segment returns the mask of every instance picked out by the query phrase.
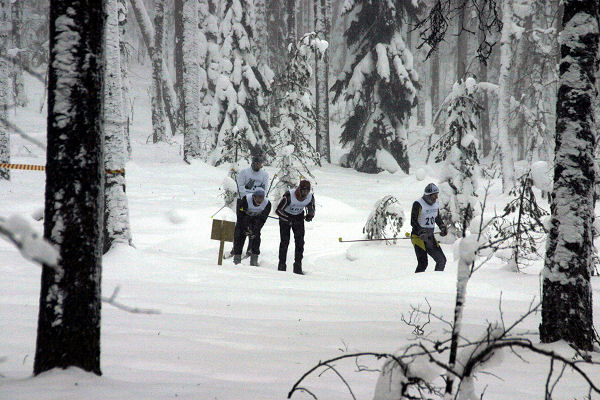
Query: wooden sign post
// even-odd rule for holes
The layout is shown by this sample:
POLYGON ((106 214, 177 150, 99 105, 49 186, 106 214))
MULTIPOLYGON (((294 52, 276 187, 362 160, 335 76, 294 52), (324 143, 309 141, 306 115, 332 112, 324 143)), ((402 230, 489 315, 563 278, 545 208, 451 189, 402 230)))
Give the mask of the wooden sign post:
POLYGON ((213 219, 211 235, 211 239, 220 241, 219 253, 218 258, 218 265, 222 265, 224 249, 225 242, 233 242, 234 238, 235 223, 230 221, 221 220, 217 220, 213 219))

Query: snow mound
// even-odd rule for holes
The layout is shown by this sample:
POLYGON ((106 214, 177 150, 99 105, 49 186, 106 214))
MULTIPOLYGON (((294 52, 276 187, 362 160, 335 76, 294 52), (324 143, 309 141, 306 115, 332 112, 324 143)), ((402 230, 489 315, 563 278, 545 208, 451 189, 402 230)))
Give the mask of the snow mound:
POLYGON ((418 181, 422 181, 425 179, 426 173, 424 168, 418 168, 416 172, 416 178, 418 181))
POLYGON ((387 171, 392 174, 396 173, 396 172, 401 169, 394 157, 387 150, 383 149, 379 149, 376 153, 377 163, 377 167, 387 171))
POLYGON ((539 161, 532 164, 531 169, 530 175, 532 180, 535 187, 542 191, 550 191, 552 187, 552 180, 550 167, 546 161, 539 161))
POLYGON ((186 218, 181 211, 176 209, 172 209, 167 212, 167 217, 170 222, 174 224, 181 224, 186 221, 186 218))

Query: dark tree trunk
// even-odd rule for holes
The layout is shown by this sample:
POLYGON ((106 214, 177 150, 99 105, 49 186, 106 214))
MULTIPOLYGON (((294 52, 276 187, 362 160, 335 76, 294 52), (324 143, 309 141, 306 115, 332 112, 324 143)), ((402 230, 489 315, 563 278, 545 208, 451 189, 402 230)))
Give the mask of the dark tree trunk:
POLYGON ((457 40, 456 81, 460 81, 460 80, 465 78, 466 72, 466 67, 468 48, 468 41, 469 33, 462 28, 465 27, 465 21, 468 16, 469 9, 466 5, 462 5, 461 9, 459 13, 458 23, 457 40))
MULTIPOLYGON (((490 129, 489 108, 488 110, 489 104, 488 97, 486 91, 482 91, 481 100, 482 109, 480 115, 480 126, 479 128, 481 136, 481 150, 484 158, 490 154, 491 148, 491 136, 490 129)), ((488 68, 486 63, 480 62, 479 65, 479 82, 487 82, 488 78, 488 68)), ((484 34, 480 31, 478 34, 478 38, 481 43, 484 39, 484 34)))
MULTIPOLYGON (((316 116, 316 149, 322 159, 326 160, 329 164, 331 162, 330 153, 329 112, 328 82, 329 66, 329 51, 326 51, 322 58, 316 57, 315 64, 315 94, 316 116)), ((330 44, 330 23, 329 19, 330 9, 330 5, 328 0, 314 0, 315 18, 315 30, 321 39, 325 40, 330 44)))
POLYGON ((102 248, 102 221, 104 197, 103 133, 102 128, 103 42, 105 17, 102 2, 82 0, 50 0, 50 60, 49 64, 46 180, 44 237, 58 247, 60 258, 57 268, 43 265, 34 373, 39 374, 50 369, 75 366, 100 375, 101 252, 102 248))
POLYGON ((152 66, 152 81, 151 112, 153 132, 153 143, 166 141, 166 131, 165 118, 162 98, 163 100, 162 74, 165 72, 162 67, 164 50, 164 0, 155 0, 155 7, 154 25, 155 31, 153 51, 151 52, 152 66))
POLYGON ((545 343, 561 340, 571 343, 580 349, 592 350, 594 338, 592 300, 590 277, 593 267, 592 227, 594 218, 594 198, 595 166, 594 153, 596 142, 594 107, 597 91, 595 86, 598 63, 597 55, 599 38, 598 27, 599 4, 597 0, 564 0, 563 31, 560 41, 561 62, 559 68, 559 86, 557 100, 554 185, 551 201, 551 224, 543 273, 542 320, 540 327, 540 339, 545 343))
POLYGON ((184 106, 185 108, 183 85, 184 87, 184 74, 183 35, 184 30, 183 21, 183 0, 174 0, 174 37, 175 43, 174 53, 175 75, 175 83, 174 87, 179 106, 177 113, 177 123, 179 127, 184 127, 184 106))

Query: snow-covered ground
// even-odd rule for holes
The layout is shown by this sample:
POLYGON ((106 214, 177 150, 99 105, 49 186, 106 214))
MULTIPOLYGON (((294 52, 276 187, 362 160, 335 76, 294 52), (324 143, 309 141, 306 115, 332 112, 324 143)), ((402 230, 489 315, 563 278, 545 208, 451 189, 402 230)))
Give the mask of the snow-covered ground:
MULTIPOLYGON (((263 229, 261 265, 234 267, 229 259, 217 267, 218 242, 210 240, 211 216, 222 204, 218 189, 228 170, 196 162, 191 165, 182 164, 178 145, 146 145, 150 121, 144 95, 136 99, 134 158, 127 166, 127 189, 135 248, 116 248, 103 258, 103 292, 108 296, 117 285, 121 286, 119 301, 131 305, 162 310, 158 315, 129 314, 104 304, 102 320, 102 378, 76 370, 52 371, 32 379, 41 268, 23 259, 10 244, 0 240, 0 399, 274 399, 284 399, 298 377, 321 360, 358 351, 391 352, 411 342, 411 330, 400 319, 414 305, 430 303, 434 312, 452 319, 456 282, 456 265, 451 244, 443 246, 449 260, 446 272, 413 273, 416 262, 410 241, 402 240, 395 244, 339 244, 338 238, 361 238, 363 226, 375 202, 388 193, 397 197, 405 210, 406 231, 412 201, 419 197, 427 181, 437 181, 437 171, 431 171, 421 180, 401 173, 368 175, 330 165, 315 171, 317 212, 314 221, 307 224, 304 276, 277 272, 278 225, 270 219, 263 229)), ((526 311, 533 298, 539 298, 541 261, 520 275, 507 271, 495 257, 469 281, 464 321, 465 336, 479 337, 489 321, 498 320, 500 295, 505 321, 513 321, 526 311)), ((488 368, 493 375, 479 374, 475 385, 480 391, 487 386, 485 399, 542 399, 548 365, 541 357, 525 355, 528 364, 507 352, 501 364, 488 368)), ((11 183, 0 183, 0 213, 30 215, 43 207, 44 173, 14 170, 11 183)), ((353 360, 336 364, 358 399, 370 399, 373 394, 378 373, 357 371, 353 360)), ((332 371, 314 375, 302 384, 322 399, 351 398, 346 387, 332 371)), ((30 91, 33 104, 26 110, 20 110, 12 117, 25 129, 43 140, 44 115, 38 113, 40 88, 35 86, 30 91)), ((13 145, 14 162, 45 164, 43 153, 14 136, 13 145)), ((581 380, 568 373, 556 390, 557 398, 584 398, 587 392, 581 380)), ((520 331, 536 331, 541 316, 535 315, 522 323, 520 331)), ((503 204, 498 181, 491 189, 491 207, 503 204)), ((598 300, 600 281, 594 277, 595 321, 600 319, 598 300)), ((442 323, 430 324, 440 339, 448 338, 442 323)), ((366 365, 379 368, 383 361, 360 359, 366 365)), ((304 399, 311 397, 297 392, 293 398, 304 399)), ((600 376, 600 371, 589 371, 592 377, 600 376)), ((229 209, 218 214, 226 218, 229 209)), ((290 247, 288 270, 293 252, 290 247)))

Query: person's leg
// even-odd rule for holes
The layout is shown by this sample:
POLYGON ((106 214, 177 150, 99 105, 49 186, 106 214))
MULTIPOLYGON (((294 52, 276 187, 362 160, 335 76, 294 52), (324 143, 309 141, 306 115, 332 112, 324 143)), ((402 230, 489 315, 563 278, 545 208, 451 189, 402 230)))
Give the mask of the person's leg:
POLYGON ((434 259, 436 263, 435 267, 435 271, 444 271, 446 263, 446 257, 438 243, 437 242, 434 246, 430 247, 427 248, 427 253, 434 259))
POLYGON ((279 223, 280 231, 280 235, 279 258, 279 263, 278 268, 281 272, 286 270, 286 266, 287 252, 289 244, 290 238, 290 224, 285 222, 281 221, 279 223))
POLYGON ((262 226, 259 224, 254 224, 254 237, 249 240, 249 249, 251 250, 250 261, 250 266, 258 266, 258 259, 260 252, 261 236, 261 232, 262 226))
POLYGON ((295 244, 294 273, 302 274, 302 263, 304 247, 304 243, 305 229, 304 222, 303 218, 298 218, 292 226, 293 231, 294 235, 295 244))
POLYGON ((233 244, 232 255, 241 255, 242 251, 246 238, 244 232, 247 227, 247 222, 245 219, 241 219, 236 222, 234 233, 234 240, 233 244))
POLYGON ((419 273, 425 271, 428 265, 427 253, 425 243, 416 235, 412 235, 411 238, 418 264, 415 273, 419 273))

